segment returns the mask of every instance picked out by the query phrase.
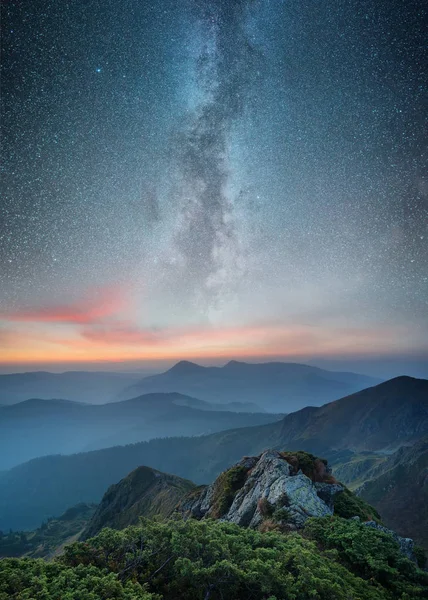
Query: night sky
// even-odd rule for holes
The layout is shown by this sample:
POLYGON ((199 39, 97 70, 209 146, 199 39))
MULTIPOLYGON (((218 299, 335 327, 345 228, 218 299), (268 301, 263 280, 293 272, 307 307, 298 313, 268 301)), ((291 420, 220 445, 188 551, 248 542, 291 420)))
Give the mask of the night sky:
POLYGON ((50 366, 129 364, 187 358, 210 362, 231 358, 317 361, 342 360, 351 366, 366 360, 424 363, 428 356, 428 267, 427 94, 426 8, 423 0, 253 0, 75 0, 2 2, 2 191, 0 212, 0 351, 3 368, 50 366))

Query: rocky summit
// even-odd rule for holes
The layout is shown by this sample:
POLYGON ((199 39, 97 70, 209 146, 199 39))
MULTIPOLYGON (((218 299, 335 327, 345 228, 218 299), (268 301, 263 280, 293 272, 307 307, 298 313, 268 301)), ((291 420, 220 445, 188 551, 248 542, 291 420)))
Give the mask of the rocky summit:
POLYGON ((246 457, 234 466, 221 474, 212 485, 199 488, 188 495, 181 503, 179 509, 183 514, 197 518, 211 517, 234 523, 245 527, 256 528, 266 521, 270 521, 285 525, 290 528, 301 528, 309 517, 320 517, 333 515, 334 509, 334 498, 344 491, 344 487, 335 481, 326 462, 305 452, 280 452, 273 450, 268 450, 256 457, 246 457))

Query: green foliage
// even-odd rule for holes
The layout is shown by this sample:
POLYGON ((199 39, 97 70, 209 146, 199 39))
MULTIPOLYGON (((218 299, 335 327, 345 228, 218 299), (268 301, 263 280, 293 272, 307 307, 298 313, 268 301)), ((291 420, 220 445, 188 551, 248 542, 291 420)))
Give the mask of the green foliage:
POLYGON ((415 564, 407 559, 400 553, 398 545, 392 536, 353 520, 346 520, 339 517, 310 518, 306 523, 305 535, 319 543, 324 550, 333 549, 339 561, 356 575, 386 589, 391 593, 393 598, 418 598, 427 597, 428 591, 428 578, 427 574, 418 569, 415 564))
POLYGON ((315 598, 319 600, 380 600, 390 598, 383 590, 373 588, 371 584, 357 577, 329 556, 318 551, 314 543, 297 534, 266 533, 240 528, 233 524, 214 521, 177 520, 167 523, 143 522, 141 527, 131 527, 122 531, 104 530, 96 537, 84 543, 78 543, 68 547, 61 561, 67 566, 90 565, 120 573, 123 581, 135 580, 143 584, 148 583, 148 591, 160 594, 166 600, 182 600, 257 599, 274 597, 278 600, 282 599, 307 600, 315 598))
POLYGON ((345 488, 343 492, 335 496, 334 503, 334 512, 337 516, 348 519, 357 515, 361 520, 366 521, 373 520, 377 522, 381 522, 381 518, 378 512, 370 505, 361 498, 357 496, 344 486, 343 487, 345 488))
POLYGON ((0 600, 156 600, 156 596, 147 592, 139 583, 130 581, 122 582, 117 574, 104 569, 100 569, 92 565, 87 566, 80 564, 74 568, 68 567, 58 562, 48 563, 40 559, 21 559, 12 558, 0 560, 0 600))
POLYGON ((420 546, 416 545, 414 548, 414 554, 416 558, 418 566, 422 569, 426 567, 427 561, 427 554, 425 550, 420 546))
POLYGON ((213 506, 212 514, 214 518, 219 518, 225 514, 231 506, 236 493, 244 484, 247 477, 247 469, 243 466, 237 465, 220 474, 215 483, 215 485, 212 502, 213 506))
POLYGON ((278 508, 273 512, 272 517, 273 521, 282 523, 286 523, 289 522, 291 517, 290 512, 287 508, 283 507, 282 508, 278 508))
POLYGON ((32 559, 7 559, 0 562, 0 600, 178 600, 347 600, 413 600, 428 592, 428 587, 423 588, 423 573, 407 560, 400 558, 396 545, 384 534, 355 522, 327 518, 310 520, 305 534, 314 539, 307 539, 297 533, 283 534, 276 531, 265 533, 214 520, 173 520, 166 522, 142 520, 141 526, 129 527, 121 531, 105 529, 96 537, 66 547, 64 555, 50 563, 32 559))

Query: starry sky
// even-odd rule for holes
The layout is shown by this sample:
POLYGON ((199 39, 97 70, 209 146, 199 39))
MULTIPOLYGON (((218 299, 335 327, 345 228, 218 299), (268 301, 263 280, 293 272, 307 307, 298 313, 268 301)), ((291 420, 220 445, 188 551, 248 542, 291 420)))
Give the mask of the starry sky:
POLYGON ((376 371, 375 364, 416 374, 428 373, 428 198, 426 128, 427 89, 426 10, 423 0, 115 0, 5 0, 2 4, 2 191, 0 209, 0 361, 3 370, 76 367, 120 368, 159 364, 184 358, 211 364, 231 358, 296 360, 376 371))

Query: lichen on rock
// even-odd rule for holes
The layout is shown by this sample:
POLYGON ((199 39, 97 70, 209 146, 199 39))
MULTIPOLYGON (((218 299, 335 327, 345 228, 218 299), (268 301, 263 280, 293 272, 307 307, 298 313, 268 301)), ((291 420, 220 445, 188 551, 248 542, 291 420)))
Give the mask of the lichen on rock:
POLYGON ((275 450, 267 450, 259 457, 246 457, 235 466, 221 474, 214 483, 202 490, 199 496, 185 499, 180 506, 180 511, 199 519, 205 517, 217 518, 246 527, 257 528, 268 518, 295 528, 301 528, 309 517, 320 517, 334 514, 333 498, 344 489, 336 483, 325 461, 303 452, 297 453, 281 453, 275 450), (300 467, 301 464, 305 467, 306 475, 300 467))

